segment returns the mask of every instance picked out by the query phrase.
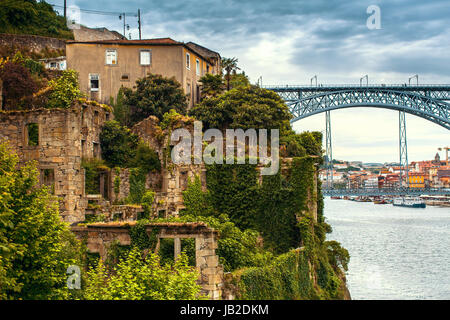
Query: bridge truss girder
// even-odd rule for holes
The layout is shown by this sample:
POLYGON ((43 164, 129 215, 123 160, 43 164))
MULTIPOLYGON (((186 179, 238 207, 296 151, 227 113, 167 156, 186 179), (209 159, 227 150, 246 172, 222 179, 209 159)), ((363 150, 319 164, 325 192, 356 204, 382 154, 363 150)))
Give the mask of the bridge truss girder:
POLYGON ((434 99, 414 93, 379 89, 354 89, 329 92, 311 96, 292 102, 286 102, 289 108, 294 117, 291 121, 291 123, 309 116, 323 112, 350 107, 374 107, 390 109, 402 111, 424 118, 450 130, 450 104, 443 101, 434 99))

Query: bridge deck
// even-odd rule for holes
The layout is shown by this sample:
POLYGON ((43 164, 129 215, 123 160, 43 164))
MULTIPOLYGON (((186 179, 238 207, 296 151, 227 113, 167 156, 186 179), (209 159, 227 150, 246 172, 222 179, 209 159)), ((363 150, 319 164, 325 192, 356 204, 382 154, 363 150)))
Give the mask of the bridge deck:
POLYGON ((390 195, 394 196, 399 195, 411 195, 415 196, 424 195, 450 195, 450 188, 431 188, 427 189, 417 188, 404 188, 400 189, 323 189, 322 192, 324 196, 375 196, 390 195))

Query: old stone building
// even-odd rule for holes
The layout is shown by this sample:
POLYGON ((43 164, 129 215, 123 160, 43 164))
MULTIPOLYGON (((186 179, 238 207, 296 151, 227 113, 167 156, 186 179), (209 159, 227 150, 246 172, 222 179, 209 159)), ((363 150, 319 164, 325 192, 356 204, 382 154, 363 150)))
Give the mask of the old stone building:
MULTIPOLYGON (((174 239, 174 259, 176 259, 181 252, 181 239, 195 238, 195 265, 199 273, 199 277, 198 282, 202 289, 201 293, 216 301, 222 297, 223 283, 223 266, 219 264, 219 258, 215 250, 219 247, 217 242, 219 235, 218 231, 211 228, 202 222, 178 223, 150 223, 146 225, 146 232, 150 237, 153 230, 158 230, 155 252, 158 252, 160 245, 160 241, 167 238, 174 239)), ((86 243, 88 250, 92 253, 98 253, 104 261, 107 257, 109 248, 113 242, 117 242, 121 245, 126 246, 131 244, 130 229, 135 223, 131 222, 127 223, 103 223, 91 224, 86 227, 73 227, 72 230, 79 238, 86 239, 86 243)))
POLYGON ((220 55, 210 50, 191 43, 190 45, 167 38, 139 40, 106 40, 84 41, 68 41, 66 46, 67 68, 76 70, 79 74, 80 89, 92 100, 109 103, 111 98, 116 98, 118 92, 121 87, 133 87, 137 79, 145 77, 148 73, 159 74, 169 78, 173 77, 182 85, 189 100, 189 106, 193 106, 200 98, 200 78, 207 73, 216 74, 220 73, 220 55))
POLYGON ((60 199, 60 212, 63 219, 68 222, 74 222, 83 221, 87 202, 84 190, 84 171, 81 165, 82 157, 90 158, 95 157, 99 158, 101 153, 99 140, 99 136, 103 123, 110 118, 109 111, 98 105, 78 104, 68 109, 46 109, 0 112, 0 140, 7 140, 19 155, 20 162, 35 161, 40 172, 40 183, 49 186, 54 194, 60 199))

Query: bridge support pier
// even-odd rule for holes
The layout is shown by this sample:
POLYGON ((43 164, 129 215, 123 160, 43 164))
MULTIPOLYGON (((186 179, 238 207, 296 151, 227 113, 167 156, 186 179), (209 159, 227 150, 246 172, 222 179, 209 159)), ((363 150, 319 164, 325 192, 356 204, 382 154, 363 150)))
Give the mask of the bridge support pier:
POLYGON ((332 150, 331 129, 331 124, 330 111, 326 111, 326 156, 325 161, 326 173, 326 181, 327 181, 326 185, 327 189, 332 189, 333 187, 333 165, 332 150))
POLYGON ((402 188, 403 186, 403 176, 405 179, 407 189, 409 186, 409 179, 408 175, 409 171, 408 164, 407 141, 406 126, 406 115, 404 111, 399 111, 399 142, 400 164, 399 183, 399 187, 402 188))

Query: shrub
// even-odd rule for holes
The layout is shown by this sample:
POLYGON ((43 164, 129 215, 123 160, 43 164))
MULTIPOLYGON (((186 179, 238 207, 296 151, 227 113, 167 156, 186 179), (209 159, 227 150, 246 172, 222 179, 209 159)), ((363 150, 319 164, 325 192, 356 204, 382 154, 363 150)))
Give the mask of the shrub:
POLYGON ((143 258, 138 248, 133 248, 125 258, 120 260, 116 267, 109 273, 100 260, 97 267, 88 271, 87 283, 85 291, 85 298, 89 300, 176 300, 188 299, 189 300, 203 298, 200 294, 200 286, 196 283, 198 278, 198 273, 196 269, 188 265, 186 256, 182 254, 173 266, 169 265, 161 266, 159 256, 154 254, 150 254, 143 258))
POLYGON ((118 166, 121 167, 129 167, 130 164, 136 156, 136 150, 138 146, 138 138, 135 134, 131 133, 131 129, 121 126, 116 120, 106 121, 100 134, 100 141, 102 153, 102 157, 110 167, 118 166))
POLYGON ((72 105, 73 101, 83 96, 79 88, 78 79, 78 75, 76 71, 68 69, 64 71, 60 77, 54 80, 49 81, 49 86, 51 90, 48 103, 48 108, 68 108, 72 105))
POLYGON ((125 97, 123 103, 125 109, 129 109, 130 115, 130 125, 138 122, 152 115, 156 116, 161 120, 163 119, 163 115, 171 109, 173 109, 182 114, 186 114, 187 105, 185 93, 180 83, 174 78, 166 78, 160 75, 149 74, 147 77, 136 80, 136 90, 134 91, 128 88, 124 90, 124 95, 125 97))
POLYGON ((0 78, 3 83, 3 94, 5 99, 4 104, 8 107, 4 109, 18 109, 22 108, 22 103, 19 101, 24 98, 29 97, 38 90, 38 86, 32 77, 29 69, 20 64, 9 61, 0 66, 0 78))

